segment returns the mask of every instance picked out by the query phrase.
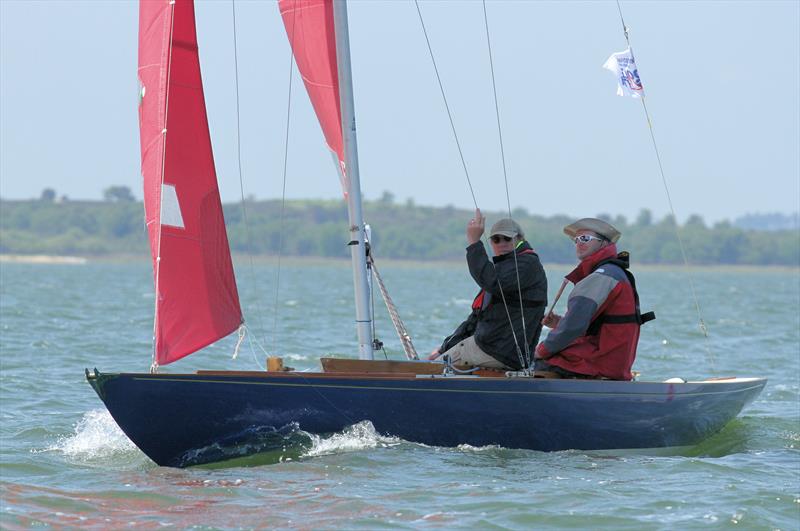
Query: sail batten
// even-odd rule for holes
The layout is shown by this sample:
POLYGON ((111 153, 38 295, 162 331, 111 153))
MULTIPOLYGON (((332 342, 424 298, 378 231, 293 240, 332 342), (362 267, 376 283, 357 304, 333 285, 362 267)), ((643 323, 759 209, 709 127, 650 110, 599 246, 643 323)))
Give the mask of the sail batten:
POLYGON ((197 44, 193 0, 161 1, 140 2, 139 68, 140 94, 140 137, 146 220, 153 259, 156 298, 154 327, 155 363, 165 365, 192 353, 235 331, 242 322, 241 312, 219 194, 204 99, 197 44))

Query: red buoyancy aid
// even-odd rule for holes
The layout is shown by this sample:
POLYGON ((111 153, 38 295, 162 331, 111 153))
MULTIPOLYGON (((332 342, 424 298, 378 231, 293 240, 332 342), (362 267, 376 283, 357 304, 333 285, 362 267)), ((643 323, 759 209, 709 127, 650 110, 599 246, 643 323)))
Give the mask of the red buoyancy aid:
POLYGON ((629 281, 633 291, 635 305, 635 309, 633 313, 621 315, 615 314, 616 315, 603 314, 596 317, 590 325, 587 331, 587 335, 598 335, 600 328, 603 324, 615 324, 634 323, 641 325, 655 319, 655 313, 652 311, 642 314, 640 310, 639 298, 634 275, 629 271, 630 257, 628 251, 622 251, 615 257, 603 260, 594 265, 592 272, 607 264, 611 264, 616 265, 622 269, 629 281))
POLYGON ((641 324, 655 318, 652 312, 642 315, 639 309, 639 300, 633 276, 628 270, 629 256, 627 252, 617 254, 616 249, 608 248, 600 256, 582 263, 567 278, 577 283, 596 271, 604 265, 614 265, 621 268, 629 282, 619 281, 597 309, 585 334, 576 339, 563 349, 554 353, 542 352, 548 363, 576 373, 619 380, 630 380, 632 376, 630 370, 635 358, 641 324))

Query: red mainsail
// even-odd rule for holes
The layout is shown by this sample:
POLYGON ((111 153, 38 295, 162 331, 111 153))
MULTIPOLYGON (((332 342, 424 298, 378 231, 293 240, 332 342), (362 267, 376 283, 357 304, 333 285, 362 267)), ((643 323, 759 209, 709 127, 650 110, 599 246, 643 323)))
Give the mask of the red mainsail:
POLYGON ((155 362, 160 365, 171 363, 233 332, 243 322, 218 189, 205 106, 197 45, 193 0, 141 0, 139 28, 140 138, 145 211, 153 261, 156 293, 154 334, 155 338, 155 362))
POLYGON ((340 173, 343 189, 346 195, 348 188, 346 179, 339 97, 338 74, 332 0, 279 0, 279 7, 296 63, 305 85, 328 146, 338 159, 340 173))

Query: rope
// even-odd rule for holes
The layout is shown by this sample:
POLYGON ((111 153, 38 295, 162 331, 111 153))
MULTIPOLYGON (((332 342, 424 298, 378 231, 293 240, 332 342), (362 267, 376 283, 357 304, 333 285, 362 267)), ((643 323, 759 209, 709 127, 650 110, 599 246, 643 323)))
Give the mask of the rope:
POLYGON ((247 339, 247 343, 255 364, 262 371, 267 369, 260 363, 252 344, 256 345, 265 357, 269 357, 269 353, 259 341, 255 334, 247 334, 249 327, 243 322, 238 331, 238 336, 232 359, 236 359, 241 346, 246 338, 247 339))
POLYGON ((408 359, 411 360, 418 360, 419 356, 414 346, 410 336, 401 319, 393 301, 387 290, 376 266, 371 252, 368 258, 369 262, 379 286, 379 288, 391 319, 408 359))
MULTIPOLYGON (((248 345, 254 362, 263 372, 267 368, 260 363, 253 346, 254 343, 261 351, 265 358, 269 356, 269 354, 263 346, 258 341, 254 334, 250 334, 245 337, 248 339, 248 345)), ((242 325, 247 329, 246 325, 242 325)))
MULTIPOLYGON (((485 29, 490 68, 498 135, 501 157, 507 203, 508 218, 512 220, 509 188, 503 138, 500 118, 499 105, 497 95, 495 75, 493 65, 493 59, 485 0, 482 1, 485 29)), ((516 249, 513 253, 520 309, 520 316, 523 332, 523 342, 525 349, 523 358, 516 336, 513 331, 513 326, 511 327, 518 356, 522 367, 527 369, 530 365, 530 346, 527 340, 527 334, 525 321, 521 287, 516 249)), ((503 301, 509 321, 512 321, 506 304, 505 296, 501 288, 503 301)))
POLYGON ((233 354, 231 359, 237 359, 241 344, 242 344, 245 338, 247 328, 243 322, 239 327, 237 331, 238 335, 237 341, 235 345, 233 354))
POLYGON ((480 369, 480 367, 474 367, 467 369, 462 370, 456 368, 450 355, 445 354, 443 357, 444 366, 443 373, 444 375, 465 374, 470 374, 480 369))
MULTIPOLYGON (((677 218, 671 197, 660 154, 657 144, 651 118, 647 108, 644 94, 641 94, 641 101, 644 114, 646 119, 662 182, 671 214, 675 222, 675 232, 686 271, 694 304, 698 319, 699 327, 705 339, 704 343, 706 354, 711 366, 713 372, 715 370, 714 365, 714 359, 710 349, 708 329, 703 318, 695 288, 693 279, 689 270, 689 263, 677 222, 677 218)), ((631 52, 631 56, 634 57, 629 35, 629 29, 625 24, 619 0, 615 0, 627 45, 631 52)))

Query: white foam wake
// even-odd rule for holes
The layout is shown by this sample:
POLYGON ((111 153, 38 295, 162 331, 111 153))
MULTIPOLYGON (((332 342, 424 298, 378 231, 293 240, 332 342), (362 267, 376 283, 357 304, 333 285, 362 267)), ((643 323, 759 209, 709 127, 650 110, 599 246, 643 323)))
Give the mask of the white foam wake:
POLYGON ((107 410, 103 409, 98 409, 86 412, 76 426, 72 435, 60 437, 54 445, 50 446, 47 450, 60 452, 69 457, 84 460, 91 460, 99 458, 105 458, 121 454, 129 454, 133 452, 139 452, 137 448, 117 425, 107 410))
POLYGON ((328 455, 336 453, 350 452, 379 447, 397 446, 403 441, 399 438, 383 436, 376 432, 371 422, 367 421, 362 421, 345 429, 343 432, 325 438, 312 434, 308 434, 312 441, 312 447, 303 455, 308 456, 315 456, 328 455))
POLYGON ((475 446, 468 444, 464 443, 457 446, 457 450, 467 453, 473 452, 476 453, 499 450, 503 449, 503 447, 498 445, 475 446))

